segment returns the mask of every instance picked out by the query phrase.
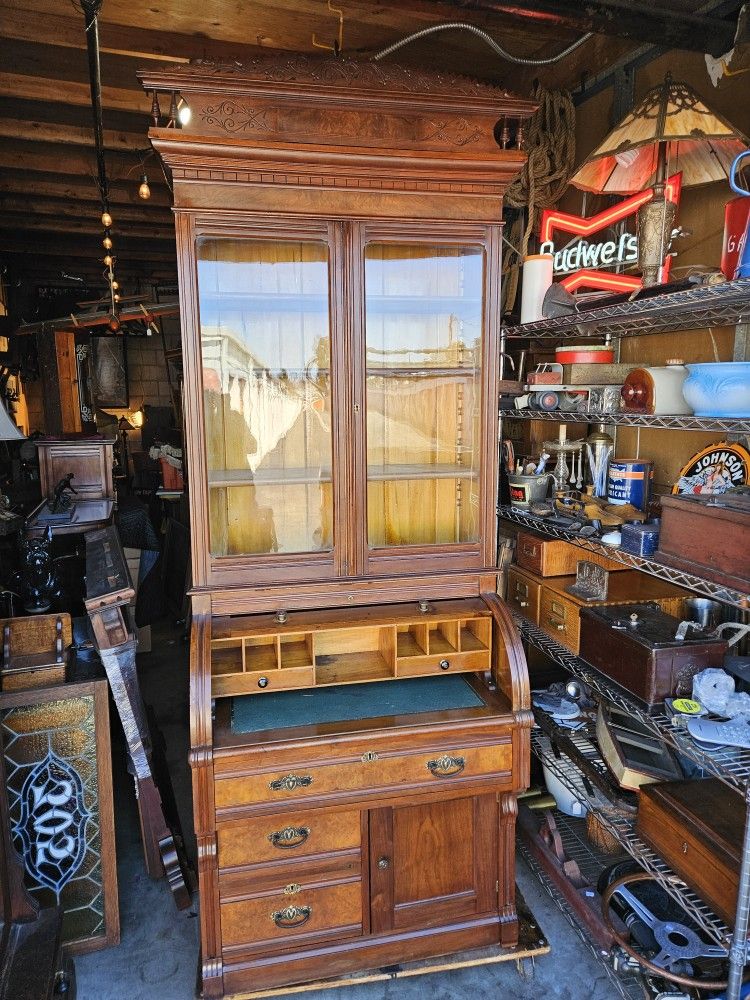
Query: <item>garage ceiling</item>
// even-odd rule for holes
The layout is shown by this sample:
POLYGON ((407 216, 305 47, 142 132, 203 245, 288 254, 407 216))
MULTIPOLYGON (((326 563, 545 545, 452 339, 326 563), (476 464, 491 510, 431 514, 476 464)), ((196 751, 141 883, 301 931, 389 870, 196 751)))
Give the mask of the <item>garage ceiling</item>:
MULTIPOLYGON (((66 271, 94 281, 101 273, 101 228, 83 13, 69 0, 24 0, 23 6, 0 2, 0 191, 0 253, 13 269, 53 280, 66 271)), ((136 70, 157 61, 188 61, 195 58, 240 59, 268 49, 313 52, 312 35, 332 44, 339 24, 323 0, 178 0, 105 0, 99 20, 104 132, 119 280, 126 286, 136 278, 167 282, 175 278, 175 248, 168 189, 152 156, 146 167, 153 195, 146 203, 137 194, 142 159, 148 149, 149 101, 136 80, 136 70)), ((402 62, 474 74, 526 95, 536 77, 549 86, 578 87, 584 71, 597 72, 645 41, 656 43, 667 38, 688 48, 709 43, 717 50, 733 35, 740 2, 702 5, 696 0, 661 0, 659 6, 639 0, 589 0, 585 6, 576 0, 531 0, 520 5, 508 0, 382 0, 370 3, 341 0, 344 12, 344 48, 347 53, 372 54, 412 32, 441 23, 463 20, 483 29, 515 55, 539 59, 555 54, 587 30, 600 31, 561 63, 547 68, 518 67, 500 60, 481 40, 461 31, 441 32, 402 49, 395 58, 402 62)))

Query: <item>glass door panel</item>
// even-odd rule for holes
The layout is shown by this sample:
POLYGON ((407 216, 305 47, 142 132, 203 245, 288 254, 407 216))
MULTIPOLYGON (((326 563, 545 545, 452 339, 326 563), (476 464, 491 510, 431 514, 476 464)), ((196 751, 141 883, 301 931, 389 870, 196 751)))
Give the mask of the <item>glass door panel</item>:
POLYGON ((326 242, 294 240, 203 238, 198 243, 198 279, 209 500, 210 548, 212 556, 330 551, 333 547, 332 442, 329 301, 329 252, 326 242))
POLYGON ((471 543, 479 540, 479 480, 481 425, 481 375, 484 253, 483 248, 430 244, 375 242, 365 247, 365 322, 367 438, 367 518, 369 547, 471 543))

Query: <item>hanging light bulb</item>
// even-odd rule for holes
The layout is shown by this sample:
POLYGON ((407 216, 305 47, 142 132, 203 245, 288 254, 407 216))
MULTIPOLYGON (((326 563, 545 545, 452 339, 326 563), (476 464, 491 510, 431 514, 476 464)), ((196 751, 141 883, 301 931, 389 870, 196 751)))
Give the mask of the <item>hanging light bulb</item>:
POLYGON ((105 228, 109 228, 112 224, 113 220, 109 212, 105 209, 102 214, 101 219, 101 223, 105 228))
MULTIPOLYGON (((107 325, 109 329, 113 332, 119 331, 121 325, 118 317, 113 313, 109 316, 107 325)), ((115 296, 115 300, 117 300, 118 296, 115 296)))
POLYGON ((178 114, 177 116, 179 121, 182 126, 186 126, 190 123, 192 116, 192 112, 190 106, 181 96, 178 103, 178 114))
POLYGON ((109 235, 105 235, 102 241, 102 245, 104 249, 109 250, 113 248, 113 243, 109 235))
POLYGON ((111 286, 114 291, 115 289, 115 291, 119 289, 119 284, 114 278, 111 282, 111 286))
POLYGON ((115 302, 117 303, 118 302, 121 300, 121 296, 119 294, 115 293, 113 297, 115 302))
POLYGON ((103 259, 103 262, 107 268, 111 268, 113 262, 113 258, 110 254, 106 254, 103 259))
POLYGON ((151 190, 148 181, 147 175, 145 173, 141 175, 140 184, 138 191, 139 197, 144 200, 148 200, 151 196, 151 190))

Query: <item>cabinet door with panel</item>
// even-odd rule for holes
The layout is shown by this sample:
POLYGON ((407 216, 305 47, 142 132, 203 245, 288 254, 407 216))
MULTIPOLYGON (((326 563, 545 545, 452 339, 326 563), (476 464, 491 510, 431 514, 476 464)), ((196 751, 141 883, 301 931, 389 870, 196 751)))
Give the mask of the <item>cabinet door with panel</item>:
MULTIPOLYGON (((498 912, 498 799, 493 793, 478 796, 374 810, 370 811, 371 932, 380 933, 443 926, 498 912)), ((495 929, 494 941, 500 934, 495 929)))

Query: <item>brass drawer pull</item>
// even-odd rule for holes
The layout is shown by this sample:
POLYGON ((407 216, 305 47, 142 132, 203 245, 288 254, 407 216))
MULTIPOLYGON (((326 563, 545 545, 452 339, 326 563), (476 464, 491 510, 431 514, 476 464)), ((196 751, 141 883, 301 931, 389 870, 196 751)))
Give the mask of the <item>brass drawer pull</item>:
POLYGON ((310 829, 307 827, 297 827, 289 826, 268 835, 268 840, 272 843, 274 847, 281 849, 293 849, 301 845, 306 841, 310 834, 310 829))
POLYGON ((312 784, 313 780, 312 776, 301 776, 290 774, 281 778, 275 779, 269 783, 269 788, 273 791, 293 791, 299 788, 304 788, 308 787, 312 784))
POLYGON ((551 618, 548 620, 549 626, 559 631, 565 631, 565 624, 558 622, 551 618))
POLYGON ((271 917, 276 926, 281 929, 295 929, 305 924, 311 918, 312 908, 309 906, 288 906, 285 909, 273 912, 271 917))
POLYGON ((426 766, 431 773, 437 777, 448 777, 456 775, 463 771, 465 766, 465 758, 460 756, 445 755, 437 759, 428 761, 426 766))

